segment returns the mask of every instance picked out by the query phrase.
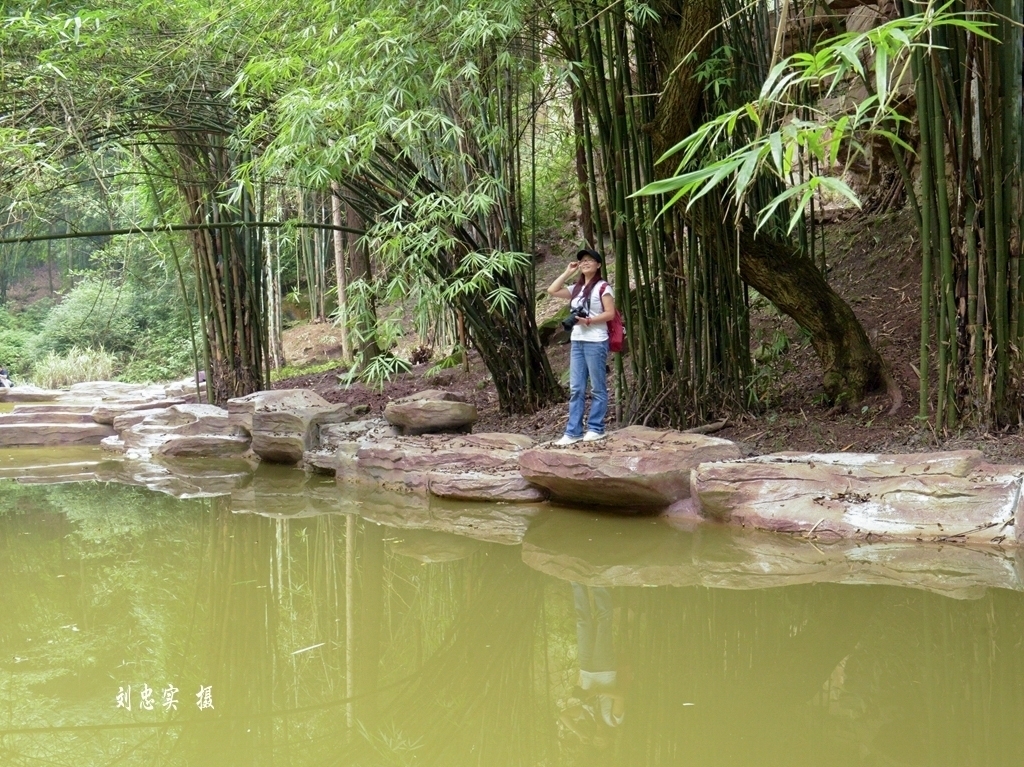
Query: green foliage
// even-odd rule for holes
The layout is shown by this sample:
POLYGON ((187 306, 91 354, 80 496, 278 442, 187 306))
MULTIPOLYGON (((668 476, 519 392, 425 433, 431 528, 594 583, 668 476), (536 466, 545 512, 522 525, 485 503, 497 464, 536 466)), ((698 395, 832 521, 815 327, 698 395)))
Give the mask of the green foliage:
POLYGON ((7 367, 10 374, 15 378, 24 374, 31 367, 32 353, 32 333, 27 329, 23 328, 16 318, 0 307, 0 365, 7 367))
MULTIPOLYGON (((140 285, 137 280, 111 281, 91 274, 72 289, 64 299, 44 320, 34 347, 36 356, 45 355, 52 361, 81 357, 70 354, 71 350, 102 350, 115 360, 114 369, 122 380, 136 382, 170 380, 189 375, 195 368, 190 329, 180 308, 181 302, 174 285, 162 282, 151 288, 140 285)), ((53 375, 45 370, 38 375, 45 378, 53 375)))
POLYGON ((271 381, 274 382, 300 376, 313 375, 326 372, 337 369, 340 363, 340 360, 328 360, 330 361, 303 366, 293 366, 287 365, 271 371, 271 381))
POLYGON ((637 195, 671 194, 662 211, 685 199, 688 207, 705 195, 724 186, 723 196, 731 196, 735 215, 740 216, 748 195, 763 174, 772 174, 789 186, 756 212, 758 230, 769 222, 779 209, 790 209, 789 232, 798 225, 805 207, 815 194, 825 192, 842 197, 859 207, 859 198, 838 176, 863 152, 869 138, 882 138, 910 153, 914 150, 898 136, 899 127, 908 120, 896 108, 903 95, 898 87, 909 68, 912 50, 932 47, 932 34, 941 26, 963 27, 980 36, 992 39, 985 31, 990 24, 931 9, 925 13, 889 22, 866 32, 843 34, 828 41, 814 52, 798 52, 774 65, 758 97, 703 124, 684 140, 667 151, 664 158, 678 158, 675 176, 646 185, 637 195), (870 94, 838 117, 806 106, 808 92, 818 99, 832 97, 852 76, 862 81, 870 94), (863 57, 873 61, 873 78, 863 63, 863 57), (844 166, 836 173, 841 151, 845 151, 844 166), (806 173, 806 168, 822 168, 824 173, 806 173), (814 119, 804 119, 799 115, 810 110, 814 119))
POLYGON ((411 367, 408 362, 388 352, 376 356, 361 368, 353 367, 346 381, 351 382, 354 373, 358 373, 358 378, 369 386, 382 390, 387 382, 399 375, 410 371, 411 367))
POLYGON ((32 381, 36 386, 50 389, 65 388, 77 383, 92 381, 105 381, 114 379, 117 363, 116 357, 102 348, 92 349, 73 347, 63 354, 51 351, 33 366, 32 381))
POLYGON ((574 138, 570 132, 562 131, 549 136, 538 143, 535 159, 534 177, 524 179, 524 197, 526 208, 525 212, 527 225, 533 224, 533 233, 538 240, 561 237, 564 228, 572 219, 578 198, 577 181, 575 174, 575 153, 574 138), (534 189, 536 204, 533 208, 534 189))
MULTIPOLYGON (((185 324, 175 323, 171 328, 156 327, 143 332, 140 336, 135 350, 130 354, 121 355, 124 360, 118 379, 126 382, 145 383, 173 380, 192 375, 197 367, 192 344, 185 324)), ((200 334, 195 330, 197 340, 200 334)))
POLYGON ((117 284, 99 277, 88 276, 71 290, 60 304, 53 309, 43 323, 37 342, 37 350, 42 353, 52 352, 63 354, 73 347, 98 348, 102 346, 113 353, 132 351, 143 328, 144 319, 134 314, 136 296, 134 288, 128 283, 117 284))
POLYGON ((454 368, 463 364, 465 355, 464 350, 460 347, 456 347, 450 354, 440 359, 425 372, 424 377, 429 378, 437 375, 445 370, 454 368))

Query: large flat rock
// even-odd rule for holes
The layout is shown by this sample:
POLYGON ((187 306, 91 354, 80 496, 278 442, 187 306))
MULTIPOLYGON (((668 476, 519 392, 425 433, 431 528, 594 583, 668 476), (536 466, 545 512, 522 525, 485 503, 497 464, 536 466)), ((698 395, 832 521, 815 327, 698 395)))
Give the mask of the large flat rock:
POLYGON ((566 447, 544 446, 524 451, 519 457, 519 468, 523 477, 531 483, 547 488, 554 500, 573 505, 596 505, 641 512, 665 507, 690 495, 690 471, 701 463, 740 458, 739 447, 727 440, 696 434, 631 426, 609 434, 605 440, 592 443, 581 442, 566 447))
POLYGON ((103 439, 115 434, 112 427, 104 424, 73 422, 41 423, 37 422, 23 423, 11 423, 0 420, 0 447, 84 445, 99 445, 103 439))
MULTIPOLYGON (((517 471, 517 460, 522 450, 533 444, 531 438, 513 434, 486 433, 460 436, 423 435, 411 437, 396 437, 360 445, 355 454, 355 477, 389 488, 431 494, 452 499, 512 502, 532 502, 545 499, 546 494, 542 489, 531 486, 517 471)), ((339 479, 348 476, 342 457, 339 461, 339 479)))
POLYGON ((1023 468, 985 465, 979 451, 896 455, 787 453, 698 466, 692 474, 696 508, 702 516, 758 529, 801 534, 821 539, 835 538, 1000 544, 1018 541, 1023 468))
MULTIPOLYGON (((140 422, 132 423, 120 432, 121 447, 128 455, 143 458, 152 455, 177 457, 237 458, 249 450, 249 435, 242 429, 230 422, 228 411, 215 406, 200 404, 184 404, 158 410, 144 417, 140 422)), ((117 449, 118 445, 110 444, 110 448, 117 449)))
POLYGON ((12 388, 0 387, 0 402, 32 403, 56 401, 64 392, 57 390, 51 390, 43 389, 30 385, 19 385, 12 388))

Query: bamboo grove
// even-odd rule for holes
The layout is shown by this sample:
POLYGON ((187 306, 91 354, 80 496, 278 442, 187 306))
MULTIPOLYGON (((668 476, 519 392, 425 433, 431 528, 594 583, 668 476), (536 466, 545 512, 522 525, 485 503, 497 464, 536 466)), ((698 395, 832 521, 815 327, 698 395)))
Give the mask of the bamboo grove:
POLYGON ((956 2, 947 9, 992 24, 979 32, 968 28, 949 26, 936 29, 933 47, 915 50, 913 62, 919 142, 920 188, 914 206, 919 221, 922 252, 921 313, 920 418, 933 418, 938 427, 952 428, 965 418, 993 426, 1019 425, 1024 409, 1021 351, 1024 347, 1024 272, 1021 268, 1022 232, 1024 228, 1022 118, 1022 1, 996 0, 990 4, 956 2))
MULTIPOLYGON (((799 26, 814 14, 811 5, 717 0, 634 2, 492 0, 486 3, 285 2, 269 9, 258 3, 215 3, 208 9, 111 2, 92 13, 58 3, 21 2, 4 26, 2 113, 17 118, 0 126, 9 148, 0 161, 4 194, 27 200, 40 178, 32 169, 97 152, 130 156, 153 201, 157 225, 188 225, 190 259, 175 260, 183 291, 202 321, 198 340, 215 402, 265 386, 280 355, 282 249, 292 251, 311 317, 327 318, 331 293, 356 372, 383 377, 404 368, 388 351, 394 319, 378 316, 381 305, 398 305, 415 316, 399 317, 432 343, 475 347, 493 377, 503 411, 530 412, 563 396, 539 339, 534 292, 544 148, 561 129, 570 132, 580 242, 605 251, 627 327, 629 353, 615 360, 620 421, 683 427, 757 406, 762 393, 750 355, 750 310, 765 298, 803 327, 821 362, 825 396, 844 405, 883 385, 884 365, 852 311, 827 283, 814 217, 815 185, 842 192, 823 157, 802 144, 784 170, 771 172, 770 126, 729 117, 755 103, 795 48, 822 44, 799 26), (731 121, 728 139, 706 143, 682 165, 665 156, 723 118, 731 121), (679 175, 731 180, 731 193, 680 190, 679 175), (736 160, 745 145, 758 147, 757 163, 736 160), (108 54, 125 38, 137 43, 116 59, 108 54)), ((996 427, 1020 422, 1024 330, 1024 274, 1020 268, 1022 215, 1021 0, 996 0, 984 5, 958 0, 940 10, 966 23, 928 26, 911 50, 913 94, 871 130, 889 138, 920 233, 922 256, 919 416, 945 429, 969 420, 996 427)), ((773 109, 813 121, 815 99, 836 83, 809 88, 773 109)), ((857 148, 871 139, 833 124, 816 127, 819 145, 857 148)), ((894 15, 937 14, 940 8, 906 2, 894 15)))

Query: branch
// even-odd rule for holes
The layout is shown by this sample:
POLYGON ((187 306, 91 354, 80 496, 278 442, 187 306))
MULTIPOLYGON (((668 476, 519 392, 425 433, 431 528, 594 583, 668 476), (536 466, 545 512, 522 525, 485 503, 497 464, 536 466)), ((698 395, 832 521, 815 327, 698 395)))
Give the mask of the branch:
POLYGON ((120 229, 24 236, 0 239, 0 245, 89 237, 141 234, 247 227, 278 228, 291 225, 297 228, 309 228, 341 231, 361 236, 366 234, 365 230, 327 224, 307 223, 263 222, 226 222, 224 223, 194 224, 173 224, 144 227, 136 226, 120 229))

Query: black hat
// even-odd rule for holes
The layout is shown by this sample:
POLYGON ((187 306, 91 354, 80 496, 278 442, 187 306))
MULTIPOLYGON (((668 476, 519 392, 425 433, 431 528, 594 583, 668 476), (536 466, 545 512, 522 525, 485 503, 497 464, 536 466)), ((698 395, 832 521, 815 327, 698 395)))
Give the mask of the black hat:
POLYGON ((600 264, 604 264, 604 258, 599 252, 593 249, 586 248, 579 251, 576 256, 577 261, 581 260, 584 256, 588 256, 594 259, 600 264))

